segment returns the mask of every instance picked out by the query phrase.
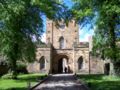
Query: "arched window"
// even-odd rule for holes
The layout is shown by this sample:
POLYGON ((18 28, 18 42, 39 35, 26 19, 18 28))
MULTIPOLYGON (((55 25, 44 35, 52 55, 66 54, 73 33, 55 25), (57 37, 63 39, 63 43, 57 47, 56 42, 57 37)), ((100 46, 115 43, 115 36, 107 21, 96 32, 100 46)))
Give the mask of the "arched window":
POLYGON ((65 47, 64 44, 64 38, 62 37, 61 36, 59 40, 60 44, 60 49, 63 49, 65 47))
POLYGON ((45 69, 45 57, 43 55, 40 60, 40 70, 45 69))
POLYGON ((65 26, 66 25, 62 24, 58 27, 62 30, 64 30, 65 26))
POLYGON ((81 56, 78 60, 78 68, 79 70, 83 68, 83 57, 81 56))

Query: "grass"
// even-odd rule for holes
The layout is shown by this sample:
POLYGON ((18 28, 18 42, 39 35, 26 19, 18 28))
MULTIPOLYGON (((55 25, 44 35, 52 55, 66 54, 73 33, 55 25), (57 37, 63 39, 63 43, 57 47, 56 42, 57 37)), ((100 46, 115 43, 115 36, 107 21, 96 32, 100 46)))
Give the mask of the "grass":
POLYGON ((25 74, 23 75, 18 75, 18 80, 7 79, 6 77, 6 79, 0 78, 0 90, 26 90, 28 86, 28 82, 31 82, 32 85, 34 85, 39 82, 36 80, 41 80, 45 77, 47 76, 44 74, 25 74))
MULTIPOLYGON (((77 75, 78 78, 82 81, 88 85, 91 90, 120 90, 120 77, 111 76, 99 75, 77 75)), ((44 74, 23 74, 25 75, 20 75, 18 76, 18 80, 14 80, 5 78, 3 79, 4 78, 0 78, 0 90, 26 90, 28 85, 26 84, 29 82, 31 82, 32 85, 34 85, 39 82, 37 82, 38 79, 41 80, 45 77, 47 76, 44 74)))
POLYGON ((112 76, 98 75, 77 75, 78 78, 82 81, 87 84, 90 89, 91 90, 120 90, 120 77, 112 76))

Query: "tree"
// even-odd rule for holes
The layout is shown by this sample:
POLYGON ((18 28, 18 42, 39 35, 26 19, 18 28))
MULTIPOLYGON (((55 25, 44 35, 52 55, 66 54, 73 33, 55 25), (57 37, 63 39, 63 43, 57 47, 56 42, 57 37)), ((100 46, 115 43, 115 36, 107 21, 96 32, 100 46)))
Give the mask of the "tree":
POLYGON ((97 48, 101 49, 99 47, 101 45, 103 47, 105 44, 105 47, 103 48, 102 49, 104 50, 100 50, 101 53, 105 51, 110 52, 106 54, 108 55, 105 55, 105 57, 107 56, 112 62, 114 66, 115 73, 117 73, 117 69, 120 67, 117 65, 120 60, 118 60, 117 56, 118 50, 117 52, 116 40, 117 34, 116 36, 116 31, 118 32, 117 28, 115 27, 120 24, 120 1, 118 0, 108 0, 110 1, 106 0, 72 0, 76 3, 75 4, 73 8, 73 13, 76 18, 76 21, 83 23, 84 22, 91 23, 90 21, 96 16, 97 16, 95 25, 96 25, 98 30, 96 31, 98 36, 99 33, 100 38, 95 38, 97 43, 97 41, 97 40, 101 38, 102 42, 100 43, 97 44, 99 44, 97 48), (105 42, 104 44, 104 39, 105 41, 107 40, 106 44, 105 42))
POLYGON ((46 15, 49 19, 53 19, 54 21, 61 20, 62 17, 63 19, 63 15, 60 13, 63 11, 64 7, 56 0, 57 1, 51 0, 0 0, 0 13, 1 11, 0 18, 0 49, 1 53, 5 56, 12 73, 12 78, 15 79, 17 78, 16 66, 18 61, 22 61, 26 62, 35 60, 35 45, 33 41, 32 42, 33 36, 35 36, 38 40, 43 30, 43 24, 42 15, 46 15))

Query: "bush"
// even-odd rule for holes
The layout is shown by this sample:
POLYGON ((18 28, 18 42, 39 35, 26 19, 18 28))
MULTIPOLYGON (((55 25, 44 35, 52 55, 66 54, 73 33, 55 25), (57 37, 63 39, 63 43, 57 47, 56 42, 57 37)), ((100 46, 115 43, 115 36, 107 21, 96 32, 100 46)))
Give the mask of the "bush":
MULTIPOLYGON (((0 76, 1 76, 7 73, 8 72, 8 68, 7 63, 5 60, 0 60, 0 76)), ((1 56, 0 55, 0 57, 1 57, 1 56)))
POLYGON ((12 73, 9 73, 4 75, 3 74, 2 79, 12 79, 12 73))
POLYGON ((20 73, 27 74, 28 72, 26 68, 27 67, 26 64, 22 63, 18 63, 20 64, 17 64, 17 73, 20 73))

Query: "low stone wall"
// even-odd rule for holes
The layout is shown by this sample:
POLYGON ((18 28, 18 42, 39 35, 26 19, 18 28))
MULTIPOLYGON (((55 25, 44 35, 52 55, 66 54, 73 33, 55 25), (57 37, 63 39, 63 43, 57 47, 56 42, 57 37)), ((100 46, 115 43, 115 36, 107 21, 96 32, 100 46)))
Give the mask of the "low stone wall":
POLYGON ((104 74, 104 62, 101 58, 92 56, 90 56, 90 70, 91 74, 104 74))
POLYGON ((36 62, 32 63, 30 63, 27 65, 27 69, 28 73, 36 73, 40 70, 38 70, 39 64, 36 62))
POLYGON ((30 63, 27 65, 27 69, 28 73, 48 73, 47 70, 43 69, 44 70, 40 70, 40 64, 37 62, 33 62, 35 63, 30 63))

